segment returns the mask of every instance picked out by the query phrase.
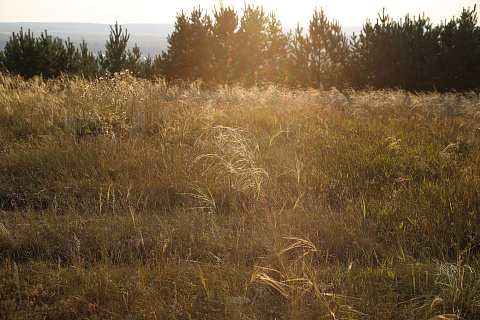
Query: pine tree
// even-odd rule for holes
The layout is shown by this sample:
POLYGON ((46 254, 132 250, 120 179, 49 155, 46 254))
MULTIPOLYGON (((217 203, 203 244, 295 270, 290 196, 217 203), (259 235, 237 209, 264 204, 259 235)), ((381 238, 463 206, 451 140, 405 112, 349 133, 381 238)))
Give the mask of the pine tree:
POLYGON ((5 56, 3 52, 4 51, 0 51, 0 73, 3 72, 7 71, 7 70, 4 64, 5 64, 5 56))
POLYGON ((235 79, 234 68, 236 59, 235 52, 236 31, 239 22, 238 15, 231 6, 226 8, 221 5, 219 10, 215 9, 213 13, 214 18, 214 22, 212 26, 212 44, 213 66, 214 73, 213 76, 217 83, 224 84, 231 82, 235 79))
POLYGON ((146 58, 138 63, 138 68, 137 77, 139 77, 147 79, 153 79, 162 73, 161 64, 162 60, 160 55, 156 55, 153 59, 149 54, 146 58))
POLYGON ((80 45, 80 64, 79 68, 82 75, 88 78, 93 78, 98 75, 99 70, 99 66, 97 60, 92 53, 88 51, 88 47, 86 42, 83 39, 80 45))
MULTIPOLYGON (((22 29, 18 35, 14 33, 6 45, 2 60, 2 68, 13 73, 19 74, 26 78, 30 78, 34 76, 40 75, 45 78, 59 77, 63 73, 77 73, 81 71, 83 67, 83 57, 89 54, 85 43, 83 43, 82 54, 69 39, 64 42, 59 38, 50 36, 47 31, 41 33, 40 38, 34 38, 30 30, 25 34, 22 29)), ((90 60, 96 65, 95 58, 91 54, 90 60)))
POLYGON ((392 87, 398 83, 397 76, 398 69, 396 56, 399 49, 395 41, 397 41, 398 32, 394 32, 393 22, 388 15, 383 14, 379 17, 374 25, 368 20, 363 27, 358 39, 354 39, 353 47, 354 49, 354 60, 350 65, 356 65, 356 69, 363 74, 363 84, 373 86, 378 88, 385 87, 392 87))
POLYGON ((133 46, 132 51, 128 50, 125 64, 125 68, 132 72, 136 77, 140 71, 140 63, 141 53, 140 49, 135 42, 134 48, 133 46))
POLYGON ((162 53, 162 65, 163 73, 168 80, 179 79, 186 79, 188 75, 193 74, 189 69, 192 67, 188 65, 188 59, 190 43, 187 42, 190 36, 190 30, 189 20, 185 12, 183 11, 177 15, 173 33, 167 36, 167 40, 169 44, 167 51, 162 53))
POLYGON ((212 26, 212 22, 210 16, 205 13, 200 8, 191 12, 190 21, 191 43, 191 49, 189 62, 193 67, 193 74, 190 78, 193 80, 200 79, 208 83, 213 77, 213 61, 211 45, 212 43, 212 36, 211 32, 212 26))
POLYGON ((268 21, 267 17, 262 7, 249 5, 245 5, 242 18, 240 20, 240 25, 236 39, 237 63, 235 69, 240 80, 243 84, 249 86, 264 81, 262 76, 264 72, 262 70, 265 66, 265 57, 267 32, 266 28, 268 21))
POLYGON ((289 50, 289 82, 292 87, 306 87, 311 86, 311 78, 310 73, 309 62, 311 50, 310 40, 308 36, 304 35, 303 27, 300 27, 299 23, 297 23, 297 27, 295 30, 289 50))
POLYGON ((162 68, 167 79, 195 80, 200 78, 206 80, 212 78, 212 69, 213 62, 211 50, 211 18, 200 9, 194 9, 189 18, 183 11, 177 15, 174 32, 167 38, 169 45, 167 51, 162 54, 162 68))
POLYGON ((397 49, 395 56, 398 65, 397 72, 396 85, 404 89, 412 91, 417 90, 431 90, 435 88, 434 83, 438 73, 439 55, 440 50, 438 30, 432 27, 429 19, 424 16, 419 16, 413 19, 406 15, 403 23, 394 23, 399 35, 395 49, 397 49))
POLYGON ((79 51, 70 40, 70 38, 66 38, 68 39, 64 42, 63 50, 61 50, 60 59, 61 70, 70 73, 79 73, 81 69, 81 54, 79 51))
POLYGON ((265 80, 270 83, 280 84, 284 83, 287 77, 288 48, 291 34, 286 34, 283 32, 281 22, 278 20, 273 12, 268 16, 268 20, 266 30, 267 31, 266 42, 265 58, 263 71, 265 80))
POLYGON ((45 78, 51 78, 60 76, 63 72, 71 73, 75 73, 79 72, 81 55, 69 39, 63 43, 61 39, 57 37, 53 38, 46 31, 40 35, 42 36, 36 40, 36 45, 38 53, 38 72, 45 78))
POLYGON ((344 33, 342 33, 340 24, 334 20, 333 22, 329 22, 322 8, 319 13, 318 12, 316 8, 314 14, 309 26, 309 34, 310 54, 309 58, 310 80, 312 86, 328 88, 334 86, 340 86, 345 81, 344 72, 349 53, 348 41, 344 33))
POLYGON ((110 26, 110 32, 109 41, 106 42, 105 47, 106 50, 104 55, 101 50, 98 54, 99 59, 99 63, 102 69, 107 72, 112 73, 119 72, 126 67, 127 58, 127 54, 126 49, 128 41, 130 37, 126 29, 124 34, 122 31, 122 27, 118 25, 118 22, 116 22, 115 27, 110 26))
POLYGON ((445 89, 468 90, 476 88, 480 88, 480 27, 477 26, 478 20, 475 4, 474 9, 464 9, 460 17, 456 19, 452 19, 449 23, 441 26, 440 36, 441 50, 441 60, 440 64, 441 78, 445 80, 439 85, 445 89))
POLYGON ((47 31, 42 32, 40 38, 37 39, 36 43, 38 54, 39 68, 38 70, 42 76, 46 78, 57 77, 60 75, 61 69, 60 62, 61 64, 60 58, 63 47, 61 40, 57 38, 52 39, 52 36, 48 35, 47 31))
POLYGON ((477 19, 474 6, 474 10, 464 10, 460 18, 451 21, 433 28, 429 19, 424 16, 419 16, 412 19, 406 14, 404 21, 394 21, 384 12, 379 17, 375 25, 368 21, 364 26, 359 38, 352 38, 352 53, 349 60, 349 69, 350 79, 355 79, 353 83, 379 87, 400 88, 412 91, 425 90, 469 90, 480 86, 480 29, 477 25, 477 19))
POLYGON ((25 33, 22 28, 19 33, 13 33, 9 40, 6 44, 3 53, 3 67, 10 72, 20 75, 28 79, 39 74, 39 67, 38 52, 35 38, 29 29, 27 33, 25 33))

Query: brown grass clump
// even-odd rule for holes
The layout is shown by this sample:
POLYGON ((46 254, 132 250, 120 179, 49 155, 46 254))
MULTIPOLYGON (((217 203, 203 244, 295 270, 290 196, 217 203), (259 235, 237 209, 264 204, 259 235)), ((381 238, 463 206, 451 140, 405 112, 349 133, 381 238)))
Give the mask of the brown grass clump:
POLYGON ((221 87, 205 90, 200 83, 168 86, 161 80, 150 82, 122 73, 90 82, 82 78, 66 77, 45 82, 37 77, 28 81, 2 74, 0 79, 0 317, 8 319, 146 318, 191 319, 406 319, 457 318, 472 319, 480 317, 480 293, 478 244, 480 210, 479 129, 480 99, 476 93, 449 94, 390 91, 343 91, 289 90, 273 87, 263 88, 221 87))

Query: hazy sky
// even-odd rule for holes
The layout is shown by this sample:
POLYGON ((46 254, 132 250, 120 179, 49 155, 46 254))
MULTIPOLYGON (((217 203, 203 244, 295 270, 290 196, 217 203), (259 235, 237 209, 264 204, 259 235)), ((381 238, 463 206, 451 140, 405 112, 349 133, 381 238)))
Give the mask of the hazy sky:
MULTIPOLYGON (((126 0, 0 0, 0 22, 83 22, 113 24, 117 21, 121 24, 136 23, 174 23, 176 19, 176 13, 183 10, 188 13, 198 6, 211 12, 214 6, 219 7, 219 1, 191 0, 142 0, 136 1, 126 0)), ((434 26, 444 19, 450 20, 454 16, 458 17, 462 13, 462 8, 473 7, 478 0, 377 0, 293 0, 288 1, 276 0, 253 1, 246 1, 247 4, 262 5, 266 12, 274 12, 284 27, 294 27, 299 21, 301 26, 306 27, 316 7, 324 10, 329 20, 337 19, 342 26, 361 26, 368 18, 375 22, 378 13, 385 8, 387 13, 396 20, 403 18, 406 13, 415 16, 424 12, 432 21, 434 26)), ((233 6, 240 16, 245 0, 223 0, 224 6, 233 6)))

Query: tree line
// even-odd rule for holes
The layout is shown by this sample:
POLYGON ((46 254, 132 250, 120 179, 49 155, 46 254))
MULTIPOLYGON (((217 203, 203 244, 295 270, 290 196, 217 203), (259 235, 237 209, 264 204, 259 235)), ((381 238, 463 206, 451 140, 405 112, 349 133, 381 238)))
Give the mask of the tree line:
POLYGON ((56 77, 63 73, 75 73, 91 78, 128 69, 139 77, 149 78, 162 77, 169 81, 189 81, 202 80, 204 84, 221 85, 239 83, 247 86, 272 83, 291 87, 336 88, 350 87, 399 88, 412 91, 427 90, 470 90, 480 88, 480 29, 476 9, 463 9, 461 16, 434 26, 424 15, 411 18, 408 14, 397 22, 383 12, 374 23, 368 20, 359 34, 348 39, 337 20, 329 21, 323 10, 315 10, 306 30, 299 26, 287 34, 273 12, 267 14, 262 7, 245 4, 241 16, 231 7, 214 8, 211 16, 199 7, 188 14, 182 11, 177 16, 173 31, 168 37, 168 49, 159 56, 143 58, 136 43, 132 50, 126 49, 130 34, 117 23, 111 27, 109 39, 105 46, 105 53, 101 52, 95 55, 89 51, 85 40, 77 49, 71 42, 51 37, 46 31, 37 38, 30 32, 13 33, 0 55, 0 70, 21 75, 26 78, 37 76, 48 78, 56 77))

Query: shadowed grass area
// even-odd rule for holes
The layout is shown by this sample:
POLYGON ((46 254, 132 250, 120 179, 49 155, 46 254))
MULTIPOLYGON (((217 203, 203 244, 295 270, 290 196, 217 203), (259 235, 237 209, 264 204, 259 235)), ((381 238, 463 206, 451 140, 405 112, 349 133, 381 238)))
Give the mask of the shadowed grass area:
POLYGON ((63 78, 46 82, 0 75, 0 316, 15 319, 141 318, 198 319, 388 319, 475 318, 480 316, 479 242, 480 200, 479 172, 480 138, 480 100, 478 94, 414 94, 401 91, 311 91, 264 88, 220 87, 205 91, 199 82, 169 87, 163 81, 147 82, 124 73, 90 82, 80 78, 63 78))

